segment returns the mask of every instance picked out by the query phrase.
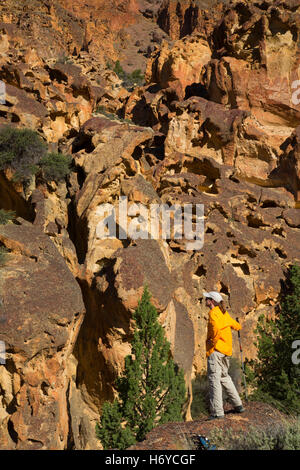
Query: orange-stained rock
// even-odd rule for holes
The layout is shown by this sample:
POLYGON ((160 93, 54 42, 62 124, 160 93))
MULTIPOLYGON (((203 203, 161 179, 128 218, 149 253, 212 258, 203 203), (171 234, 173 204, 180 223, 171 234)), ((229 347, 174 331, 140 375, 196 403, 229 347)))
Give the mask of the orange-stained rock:
MULTIPOLYGON (((206 368, 205 345, 208 311, 203 302, 203 291, 220 290, 231 316, 240 317, 244 355, 250 359, 256 356, 255 329, 259 315, 274 318, 288 266, 299 261, 299 106, 292 101, 292 83, 299 78, 299 10, 297 1, 232 2, 169 0, 160 3, 133 0, 25 1, 3 0, 0 7, 0 78, 6 85, 6 102, 0 105, 0 124, 34 128, 47 141, 49 150, 73 155, 72 172, 62 181, 44 181, 39 174, 27 185, 14 181, 14 172, 9 166, 0 171, 0 209, 16 211, 15 221, 0 226, 0 245, 10 250, 0 275, 0 340, 7 342, 7 365, 0 365, 0 436, 3 449, 101 449, 94 432, 104 402, 116 396, 115 381, 124 369, 124 358, 132 352, 133 314, 147 282, 175 361, 183 368, 188 392, 184 412, 185 420, 191 420, 192 380, 206 368), (154 239, 135 239, 130 229, 122 237, 106 238, 98 230, 104 204, 110 204, 116 212, 117 231, 136 228, 152 205, 203 205, 204 246, 194 251, 186 248, 188 240, 171 237, 154 239), (147 83, 132 90, 122 87, 122 79, 110 69, 118 58, 127 71, 144 66, 148 56, 147 83), (118 207, 125 196, 132 211, 119 218, 118 207), (172 36, 173 42, 154 24, 155 20, 172 36)), ((233 357, 240 358, 238 338, 233 333, 233 357)))
POLYGON ((187 35, 191 35, 194 30, 204 32, 208 37, 211 33, 214 26, 221 18, 222 13, 227 2, 218 0, 201 0, 196 2, 193 0, 163 0, 157 13, 157 21, 161 28, 169 34, 172 39, 179 39, 187 35))
POLYGON ((184 99, 187 87, 199 82, 204 65, 208 63, 211 58, 211 49, 201 33, 196 33, 181 40, 176 41, 173 46, 169 46, 165 40, 161 47, 148 63, 145 79, 149 83, 157 83, 163 88, 169 88, 173 89, 180 100, 184 99))

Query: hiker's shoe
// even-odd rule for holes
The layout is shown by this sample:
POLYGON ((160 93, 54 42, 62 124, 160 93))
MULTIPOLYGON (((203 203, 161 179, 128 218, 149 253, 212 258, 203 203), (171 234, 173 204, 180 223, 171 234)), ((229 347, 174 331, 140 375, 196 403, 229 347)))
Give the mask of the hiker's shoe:
POLYGON ((241 413, 245 412, 245 408, 241 405, 242 406, 238 406, 234 408, 235 413, 241 413))
POLYGON ((220 416, 216 415, 211 415, 208 419, 209 421, 217 419, 221 419, 224 418, 224 415, 218 415, 220 416))

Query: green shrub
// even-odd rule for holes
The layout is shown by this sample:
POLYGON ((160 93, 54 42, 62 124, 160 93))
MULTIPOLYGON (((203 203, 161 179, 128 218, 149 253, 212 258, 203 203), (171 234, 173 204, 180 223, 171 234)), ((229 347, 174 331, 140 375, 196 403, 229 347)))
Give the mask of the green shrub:
POLYGON ((248 429, 246 433, 245 431, 222 430, 218 428, 213 429, 209 434, 209 439, 216 445, 217 449, 234 450, 300 450, 300 421, 299 419, 293 423, 284 422, 282 423, 269 425, 263 430, 253 426, 248 429))
POLYGON ((30 129, 17 129, 9 126, 5 126, 0 131, 0 171, 11 166, 15 171, 15 180, 24 182, 30 180, 31 176, 39 171, 39 162, 47 153, 47 147, 40 136, 34 131, 30 129))
POLYGON ((71 58, 64 54, 60 55, 57 59, 56 64, 74 64, 74 62, 71 58))
POLYGON ((117 60, 113 69, 113 71, 117 74, 120 79, 124 79, 126 75, 126 73, 122 67, 119 61, 120 60, 117 60))
POLYGON ((46 180, 54 180, 58 181, 63 179, 69 174, 71 170, 71 166, 72 158, 71 156, 58 153, 50 153, 43 157, 40 162, 40 167, 42 168, 43 174, 46 180))
POLYGON ((3 209, 0 209, 0 225, 5 225, 10 221, 14 219, 16 215, 14 211, 7 211, 3 209))
POLYGON ((9 167, 15 170, 14 180, 22 182, 26 184, 30 181, 31 177, 42 171, 43 177, 47 180, 61 180, 71 172, 71 157, 60 153, 48 153, 47 149, 47 145, 42 139, 37 132, 30 129, 19 129, 8 126, 6 126, 0 130, 0 171, 9 167))
POLYGON ((122 85, 127 89, 131 89, 135 86, 142 86, 144 82, 144 76, 139 68, 130 73, 125 72, 121 65, 119 60, 117 60, 113 67, 111 64, 107 63, 107 67, 111 70, 112 70, 116 73, 120 80, 122 80, 122 85))
POLYGON ((136 442, 136 438, 128 426, 122 428, 122 423, 123 415, 122 411, 121 404, 116 401, 112 403, 106 402, 103 404, 102 411, 101 424, 97 423, 96 426, 96 436, 101 442, 105 450, 106 449, 125 449, 136 442))

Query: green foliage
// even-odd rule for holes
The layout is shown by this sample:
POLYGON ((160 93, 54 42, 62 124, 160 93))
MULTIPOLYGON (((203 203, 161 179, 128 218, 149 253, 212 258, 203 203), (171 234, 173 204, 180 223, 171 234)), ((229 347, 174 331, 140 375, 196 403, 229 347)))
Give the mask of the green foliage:
POLYGON ((125 449, 135 441, 140 441, 144 439, 147 433, 157 425, 172 421, 181 421, 183 404, 186 398, 186 392, 183 371, 178 369, 170 355, 170 343, 165 339, 163 327, 158 323, 158 313, 150 301, 151 297, 149 291, 145 288, 142 297, 134 314, 135 328, 132 343, 132 354, 125 358, 125 366, 123 375, 117 380, 116 385, 120 398, 112 403, 106 402, 102 413, 101 422, 95 430, 105 449, 113 448, 125 449))
POLYGON ((44 177, 48 180, 54 180, 58 181, 63 179, 69 174, 71 170, 71 166, 72 158, 71 156, 58 153, 50 153, 41 159, 40 164, 43 171, 44 177))
POLYGON ((48 153, 46 144, 38 134, 37 132, 30 129, 19 129, 8 126, 4 126, 0 131, 0 171, 9 167, 15 170, 14 180, 25 183, 29 182, 32 176, 42 171, 43 177, 47 180, 59 180, 64 178, 70 171, 71 157, 58 153, 48 153))
POLYGON ((14 211, 7 211, 3 209, 0 209, 0 225, 6 225, 6 224, 14 219, 16 215, 14 211))
POLYGON ((107 68, 114 71, 122 82, 123 86, 127 89, 131 89, 135 86, 142 86, 144 82, 144 76, 141 71, 142 70, 138 69, 134 70, 131 74, 124 71, 124 70, 121 65, 119 60, 117 60, 113 67, 111 64, 107 63, 107 68))
POLYGON ((41 158, 45 156, 47 152, 47 146, 36 132, 30 129, 16 129, 9 126, 5 126, 0 131, 0 171, 10 166, 15 170, 15 179, 17 180, 28 181, 33 174, 36 174, 39 168, 38 164, 41 158))
POLYGON ((222 431, 224 430, 217 428, 213 429, 209 434, 209 439, 216 445, 217 449, 234 450, 300 450, 300 419, 292 423, 286 422, 274 425, 275 424, 270 425, 263 430, 253 426, 248 429, 247 432, 235 432, 231 429, 222 431))
POLYGON ((287 278, 282 292, 280 306, 280 312, 276 319, 272 320, 268 320, 262 316, 259 318, 256 331, 257 335, 257 360, 247 361, 246 368, 249 383, 256 388, 252 395, 252 399, 264 401, 271 403, 284 412, 300 414, 300 397, 299 393, 300 385, 300 374, 299 365, 293 364, 292 357, 293 350, 292 345, 295 340, 300 339, 300 266, 294 265, 289 270, 287 274, 287 278))
POLYGON ((96 435, 101 441, 104 449, 124 449, 129 446, 134 444, 136 440, 130 429, 128 427, 124 428, 122 426, 122 412, 120 404, 116 401, 112 402, 114 403, 106 402, 104 403, 102 408, 101 427, 97 422, 96 427, 96 435))
POLYGON ((126 73, 122 67, 119 61, 120 60, 117 60, 113 69, 113 71, 117 74, 120 79, 124 79, 126 75, 126 73))

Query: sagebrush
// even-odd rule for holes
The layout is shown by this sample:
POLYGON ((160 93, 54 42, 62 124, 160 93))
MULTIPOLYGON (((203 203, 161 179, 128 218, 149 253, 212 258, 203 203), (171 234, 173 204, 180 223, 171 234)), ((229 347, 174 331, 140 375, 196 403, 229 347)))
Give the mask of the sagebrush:
POLYGON ((114 65, 107 63, 107 67, 112 70, 116 73, 120 80, 122 80, 122 84, 126 89, 130 90, 135 86, 142 86, 144 83, 144 76, 139 68, 130 73, 127 73, 122 67, 119 60, 118 59, 114 65))
POLYGON ((253 426, 248 429, 247 432, 243 431, 223 430, 219 428, 213 429, 209 434, 210 440, 216 445, 217 449, 232 450, 300 450, 300 421, 299 419, 294 422, 285 422, 269 425, 263 430, 253 426))

